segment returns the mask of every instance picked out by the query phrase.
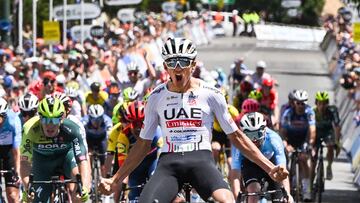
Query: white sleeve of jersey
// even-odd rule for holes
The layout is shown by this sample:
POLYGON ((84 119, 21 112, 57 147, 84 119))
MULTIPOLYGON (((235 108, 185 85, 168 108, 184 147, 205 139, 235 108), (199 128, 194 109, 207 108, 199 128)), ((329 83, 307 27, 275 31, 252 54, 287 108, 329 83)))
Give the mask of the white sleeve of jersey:
POLYGON ((156 112, 157 106, 157 99, 155 95, 151 95, 148 99, 148 101, 145 107, 145 118, 143 124, 143 126, 140 133, 140 137, 146 140, 153 140, 156 130, 159 124, 159 119, 157 111, 156 112))
POLYGON ((210 105, 222 129, 227 135, 232 133, 239 129, 238 128, 236 124, 232 118, 228 110, 227 104, 224 96, 219 92, 211 92, 210 101, 210 105))

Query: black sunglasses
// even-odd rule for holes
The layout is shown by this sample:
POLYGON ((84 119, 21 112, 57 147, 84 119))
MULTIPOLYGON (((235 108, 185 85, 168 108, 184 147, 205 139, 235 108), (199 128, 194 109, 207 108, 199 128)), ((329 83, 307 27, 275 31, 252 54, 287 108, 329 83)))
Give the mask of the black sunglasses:
POLYGON ((182 58, 172 58, 165 61, 166 64, 169 69, 175 69, 177 65, 178 63, 180 67, 180 68, 184 69, 189 67, 192 61, 192 60, 188 58, 184 58, 180 57, 182 58))
POLYGON ((50 83, 53 84, 55 83, 55 80, 51 80, 47 78, 46 77, 43 81, 43 84, 46 85, 50 83))
POLYGON ((24 117, 31 117, 35 116, 35 115, 37 111, 35 108, 34 110, 26 111, 21 110, 21 115, 24 117))
POLYGON ((296 103, 295 101, 296 105, 303 106, 305 106, 305 102, 296 101, 296 103))

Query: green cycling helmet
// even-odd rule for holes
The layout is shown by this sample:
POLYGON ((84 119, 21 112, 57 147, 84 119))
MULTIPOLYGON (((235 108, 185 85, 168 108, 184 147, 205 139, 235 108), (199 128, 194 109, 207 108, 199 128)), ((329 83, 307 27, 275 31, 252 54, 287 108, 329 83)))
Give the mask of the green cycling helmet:
POLYGON ((58 98, 55 98, 52 96, 48 97, 47 97, 41 100, 38 106, 38 112, 41 116, 49 118, 57 118, 62 116, 65 112, 65 108, 63 104, 58 98))
POLYGON ((138 92, 131 87, 129 87, 123 90, 123 95, 122 95, 125 102, 135 101, 138 97, 139 96, 138 92))
POLYGON ((123 119, 126 114, 126 110, 128 106, 128 102, 121 102, 119 103, 114 107, 113 112, 112 121, 114 125, 118 123, 123 119))
POLYGON ((329 93, 326 91, 317 91, 315 97, 316 101, 324 101, 328 102, 329 100, 329 93))
POLYGON ((249 93, 248 98, 254 99, 258 101, 259 101, 261 100, 263 96, 261 92, 257 90, 253 90, 249 93))

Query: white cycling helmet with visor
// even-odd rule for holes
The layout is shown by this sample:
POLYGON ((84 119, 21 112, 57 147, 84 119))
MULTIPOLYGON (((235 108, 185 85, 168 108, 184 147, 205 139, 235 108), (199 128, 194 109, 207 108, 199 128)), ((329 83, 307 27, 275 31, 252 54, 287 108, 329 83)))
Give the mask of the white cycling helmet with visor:
POLYGON ((293 96, 294 100, 306 103, 308 100, 308 94, 305 90, 299 89, 301 90, 296 90, 293 94, 293 96))
POLYGON ((30 111, 37 110, 39 104, 39 100, 38 99, 34 94, 28 93, 24 95, 23 95, 19 98, 18 105, 19 103, 19 108, 23 111, 30 111))
POLYGON ((169 38, 165 43, 162 48, 162 56, 165 61, 172 58, 185 58, 193 60, 196 58, 197 54, 196 48, 192 41, 184 38, 169 38))
POLYGON ((256 141, 263 140, 265 136, 265 133, 266 121, 263 115, 264 114, 262 114, 258 112, 250 112, 252 113, 247 113, 242 117, 240 122, 240 126, 243 131, 247 136, 251 140, 254 142, 256 141))

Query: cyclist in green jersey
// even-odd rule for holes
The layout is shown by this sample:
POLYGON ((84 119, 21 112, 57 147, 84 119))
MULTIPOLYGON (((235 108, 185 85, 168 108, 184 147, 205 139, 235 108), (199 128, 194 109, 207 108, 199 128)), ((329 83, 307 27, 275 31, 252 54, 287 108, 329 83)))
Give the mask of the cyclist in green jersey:
MULTIPOLYGON (((49 96, 44 99, 39 103, 38 110, 39 116, 34 117, 27 122, 24 126, 22 139, 20 148, 21 158, 21 175, 26 189, 28 189, 28 177, 31 172, 34 176, 34 181, 41 181, 50 180, 53 175, 65 175, 66 178, 70 178, 79 173, 81 174, 83 186, 82 191, 82 196, 76 198, 83 202, 87 201, 89 197, 89 189, 91 185, 90 170, 87 159, 86 152, 86 148, 84 144, 79 126, 74 122, 65 118, 65 108, 63 104, 59 99, 49 96)), ((35 191, 34 202, 50 202, 52 186, 39 184, 34 186, 35 191)), ((75 201, 75 195, 71 195, 75 201)))
POLYGON ((339 150, 339 142, 341 135, 340 119, 338 112, 337 107, 329 104, 329 96, 328 92, 324 91, 318 91, 315 96, 315 102, 316 106, 314 108, 315 115, 316 121, 316 146, 320 146, 320 139, 322 138, 326 144, 327 148, 327 158, 328 164, 326 172, 326 179, 330 180, 333 178, 332 169, 332 165, 334 157, 334 149, 336 145, 338 154, 339 150))

